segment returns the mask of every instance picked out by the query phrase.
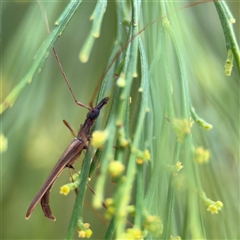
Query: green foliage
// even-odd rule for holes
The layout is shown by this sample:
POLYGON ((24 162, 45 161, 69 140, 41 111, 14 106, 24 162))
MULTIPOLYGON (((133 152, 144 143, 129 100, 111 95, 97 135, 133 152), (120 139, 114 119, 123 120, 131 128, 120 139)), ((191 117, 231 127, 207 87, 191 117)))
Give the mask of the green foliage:
MULTIPOLYGON (((48 36, 43 16, 37 3, 3 3, 3 10, 2 78, 3 96, 2 113, 2 136, 8 147, 3 154, 2 176, 3 196, 2 200, 3 238, 37 238, 74 239, 79 229, 79 235, 102 239, 176 239, 226 239, 236 239, 239 235, 238 181, 239 177, 238 153, 239 141, 238 131, 239 123, 238 105, 239 87, 239 48, 234 34, 232 16, 226 4, 222 2, 183 5, 172 2, 120 2, 84 2, 70 3, 51 2, 42 4, 47 14, 52 34, 48 36), (107 137, 103 147, 96 151, 97 157, 90 162, 95 150, 93 146, 89 148, 82 166, 76 164, 75 168, 80 170, 78 196, 60 197, 58 188, 66 182, 67 173, 59 178, 52 192, 51 203, 58 222, 52 223, 45 219, 39 206, 28 221, 24 221, 25 209, 69 141, 61 121, 66 115, 73 126, 79 126, 84 120, 87 110, 76 107, 50 49, 54 44, 77 99, 87 105, 93 93, 98 92, 97 102, 107 96, 111 98, 95 125, 95 130, 103 130, 107 137), (107 207, 104 214, 111 221, 105 227, 83 203, 86 197, 99 212, 104 200, 107 207), (96 196, 87 196, 86 185, 90 176, 92 180, 96 196), (223 69, 225 58, 226 62, 226 76, 223 69), (116 183, 113 190, 112 181, 116 183)), ((230 9, 236 10, 240 3, 230 3, 230 9)))

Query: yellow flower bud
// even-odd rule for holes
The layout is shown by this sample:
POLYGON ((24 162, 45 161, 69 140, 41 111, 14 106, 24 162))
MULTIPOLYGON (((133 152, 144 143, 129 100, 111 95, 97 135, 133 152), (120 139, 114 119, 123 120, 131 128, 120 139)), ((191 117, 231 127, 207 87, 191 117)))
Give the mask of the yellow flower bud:
POLYGON ((125 167, 121 162, 117 161, 111 161, 108 167, 108 170, 111 176, 114 177, 118 177, 125 169, 125 167))
POLYGON ((67 195, 68 195, 69 191, 70 193, 70 189, 67 185, 63 185, 60 189, 60 194, 67 195))
POLYGON ((92 135, 91 144, 93 146, 97 148, 99 148, 103 146, 106 141, 108 137, 108 131, 94 131, 92 135))
POLYGON ((218 209, 214 204, 213 206, 212 204, 208 206, 207 211, 210 211, 212 215, 213 214, 218 214, 218 209))

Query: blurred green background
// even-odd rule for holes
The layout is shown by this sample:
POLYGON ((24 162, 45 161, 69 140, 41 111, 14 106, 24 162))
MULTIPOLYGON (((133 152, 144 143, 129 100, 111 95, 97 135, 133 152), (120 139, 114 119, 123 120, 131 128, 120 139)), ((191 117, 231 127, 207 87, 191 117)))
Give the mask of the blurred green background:
MULTIPOLYGON (((59 187, 68 181, 69 175, 67 169, 58 180, 52 191, 51 198, 51 205, 57 221, 52 223, 43 216, 40 206, 38 206, 29 220, 25 221, 25 215, 28 205, 39 189, 72 137, 68 130, 61 121, 65 119, 77 130, 85 118, 87 111, 77 106, 71 96, 51 51, 42 72, 35 75, 31 84, 27 86, 14 105, 1 116, 2 132, 8 140, 8 150, 2 154, 1 163, 1 211, 2 239, 63 239, 66 233, 75 197, 73 193, 66 197, 59 194, 59 187)), ((239 223, 239 77, 235 65, 231 77, 224 76, 224 66, 226 55, 224 37, 216 11, 212 3, 206 3, 184 9, 175 14, 176 22, 171 22, 183 36, 179 39, 184 49, 188 72, 190 92, 194 106, 199 115, 215 126, 211 131, 206 133, 195 127, 194 131, 196 144, 210 148, 212 157, 210 164, 203 166, 201 174, 206 191, 215 199, 220 199, 224 204, 223 211, 228 214, 222 216, 224 224, 232 224, 232 232, 225 232, 225 239, 229 239, 236 235, 239 223)), ((78 56, 82 46, 91 28, 90 16, 96 3, 92 1, 83 3, 78 10, 55 46, 74 92, 78 100, 88 104, 99 79, 107 66, 108 58, 112 49, 116 32, 116 15, 114 2, 109 2, 103 22, 100 38, 96 40, 92 53, 88 62, 84 64, 80 62, 78 56)), ((37 2, 30 1, 22 2, 2 2, 2 46, 1 53, 2 101, 27 72, 39 47, 46 37, 47 33, 44 20, 37 2)), ((90 222, 94 233, 92 238, 101 239, 105 234, 106 224, 99 219, 93 211, 85 207, 85 222, 90 222)), ((44 2, 47 13, 51 30, 56 20, 66 6, 68 2, 44 2)), ((239 2, 227 2, 236 20, 234 27, 236 34, 239 38, 239 2)), ((91 204, 91 194, 87 194, 87 201, 91 204)), ((97 179, 96 175, 91 182, 92 187, 97 179)), ((211 231, 221 231, 220 225, 211 231)), ((109 183, 110 192, 105 195, 111 196, 111 183, 109 183)))

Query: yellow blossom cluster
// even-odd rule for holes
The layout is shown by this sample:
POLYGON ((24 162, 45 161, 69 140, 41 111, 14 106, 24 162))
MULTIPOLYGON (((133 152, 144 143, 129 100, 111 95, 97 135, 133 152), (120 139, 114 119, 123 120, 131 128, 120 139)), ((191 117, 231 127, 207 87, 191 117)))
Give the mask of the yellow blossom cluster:
POLYGON ((136 228, 128 228, 125 233, 122 234, 121 239, 136 240, 142 240, 144 238, 144 234, 140 229, 136 228))
POLYGON ((91 144, 93 146, 97 148, 99 148, 103 147, 103 146, 107 139, 109 134, 108 131, 104 130, 106 131, 95 131, 92 133, 91 144))
POLYGON ((92 234, 92 230, 90 229, 88 229, 84 231, 83 230, 79 230, 78 233, 78 237, 81 238, 90 238, 92 234))
POLYGON ((68 185, 63 185, 60 189, 60 194, 62 194, 66 196, 66 194, 67 196, 70 191, 70 189, 68 185))
POLYGON ((149 150, 147 150, 147 149, 142 152, 142 151, 134 149, 132 149, 132 152, 136 152, 137 158, 136 162, 139 164, 143 164, 145 160, 146 161, 147 161, 151 159, 151 156, 149 150))
POLYGON ((166 164, 165 166, 168 171, 172 174, 174 175, 172 176, 177 176, 178 172, 184 167, 180 161, 176 161, 178 162, 174 165, 166 164))
POLYGON ((156 237, 160 236, 162 233, 163 229, 163 225, 161 220, 158 216, 154 215, 149 215, 145 218, 144 227, 144 228, 156 237))
POLYGON ((107 208, 107 212, 106 210, 105 216, 107 219, 111 219, 111 218, 115 213, 115 209, 114 200, 111 198, 107 198, 105 201, 107 208))
POLYGON ((79 176, 77 173, 76 175, 74 174, 71 179, 75 181, 70 183, 69 183, 62 186, 61 186, 60 190, 60 194, 66 195, 65 196, 69 194, 70 191, 74 190, 78 187, 79 183, 79 176))
POLYGON ((222 209, 223 205, 223 203, 222 202, 218 200, 219 201, 214 201, 207 197, 205 193, 205 192, 202 191, 198 193, 200 194, 200 195, 205 204, 208 208, 207 207, 207 211, 211 212, 211 214, 218 214, 218 210, 219 211, 222 209))
POLYGON ((194 158, 195 162, 197 162, 199 164, 203 164, 208 162, 210 157, 210 153, 207 149, 206 151, 203 147, 199 147, 195 149, 194 154, 194 158))
POLYGON ((110 163, 109 162, 108 171, 111 176, 111 177, 115 178, 120 176, 123 172, 125 170, 125 166, 119 161, 112 161, 110 163))
POLYGON ((223 205, 224 204, 220 201, 215 201, 217 202, 212 202, 212 204, 209 204, 208 209, 207 207, 207 211, 210 211, 212 215, 213 214, 218 214, 218 211, 222 209, 223 205))
POLYGON ((172 123, 177 136, 177 141, 181 142, 182 140, 183 142, 184 137, 189 134, 190 134, 192 125, 193 125, 193 122, 189 120, 185 119, 174 119, 172 123))
POLYGON ((178 160, 176 164, 175 167, 176 165, 176 170, 179 171, 183 168, 183 166, 181 162, 179 161, 178 160))
POLYGON ((83 223, 80 219, 78 222, 78 237, 81 238, 90 238, 92 234, 92 230, 90 228, 90 224, 88 223, 83 223))

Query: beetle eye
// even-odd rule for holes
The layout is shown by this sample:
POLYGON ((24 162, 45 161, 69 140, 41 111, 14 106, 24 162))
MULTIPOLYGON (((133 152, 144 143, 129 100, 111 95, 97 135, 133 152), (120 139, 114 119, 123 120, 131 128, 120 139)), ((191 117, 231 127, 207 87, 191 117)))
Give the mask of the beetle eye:
POLYGON ((92 120, 96 119, 99 115, 100 111, 98 109, 94 109, 94 111, 90 111, 88 114, 88 118, 92 120))

